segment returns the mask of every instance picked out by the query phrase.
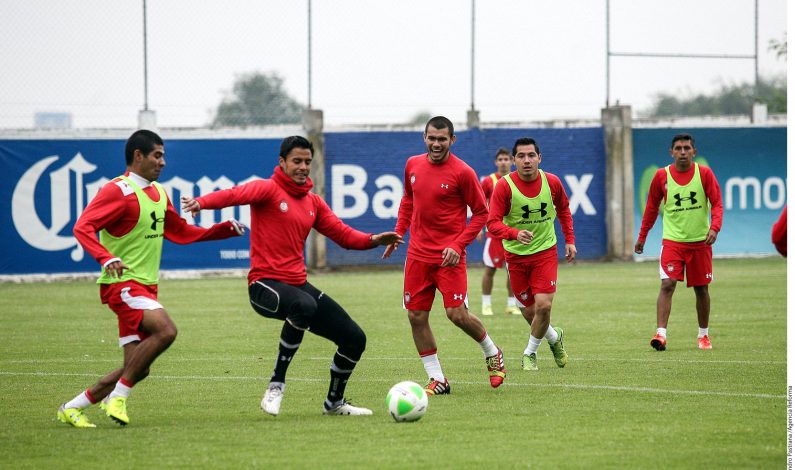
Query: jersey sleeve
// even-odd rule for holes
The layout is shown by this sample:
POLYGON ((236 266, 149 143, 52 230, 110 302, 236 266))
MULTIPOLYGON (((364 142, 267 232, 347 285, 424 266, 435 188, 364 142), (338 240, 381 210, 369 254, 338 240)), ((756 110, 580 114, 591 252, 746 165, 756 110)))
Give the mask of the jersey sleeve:
POLYGON ((467 166, 461 174, 461 185, 463 197, 466 204, 472 211, 472 215, 469 222, 466 227, 456 239, 455 242, 458 254, 463 253, 467 246, 472 243, 478 234, 484 227, 488 218, 488 210, 483 191, 479 183, 474 170, 467 166))
POLYGON ((710 230, 717 232, 721 231, 723 216, 723 206, 720 186, 714 173, 709 167, 699 166, 701 174, 701 178, 705 193, 711 204, 711 217, 710 230))
POLYGON ((214 224, 211 228, 198 227, 187 223, 178 213, 170 200, 167 200, 167 208, 165 216, 164 237, 171 242, 179 244, 186 244, 203 241, 226 239, 238 235, 230 221, 226 221, 214 224))
POLYGON ((116 257, 111 253, 98 241, 97 233, 118 219, 119 215, 126 209, 126 204, 120 189, 112 182, 104 185, 83 211, 73 227, 73 234, 79 243, 99 264, 104 266, 108 261, 116 257))
POLYGON ((503 223, 503 218, 508 215, 511 207, 511 190, 507 181, 502 179, 497 182, 490 201, 487 225, 490 234, 497 238, 508 240, 516 240, 519 230, 508 226, 503 223))
POLYGON ((230 188, 217 191, 196 198, 200 205, 201 209, 221 209, 227 207, 234 206, 245 205, 265 200, 271 195, 273 190, 268 180, 256 180, 230 188))
POLYGON ((410 161, 408 161, 404 171, 404 192, 400 202, 398 213, 398 219, 395 228, 395 232, 402 237, 408 231, 413 213, 413 193, 409 175, 410 169, 410 161))
POLYGON ((777 251, 782 255, 786 257, 787 255, 787 206, 785 205, 777 221, 772 225, 771 238, 773 243, 777 251))
POLYGON ((666 175, 665 168, 661 168, 655 174, 650 185, 646 206, 643 214, 640 231, 638 237, 638 242, 645 242, 647 236, 657 219, 659 213, 660 205, 664 197, 664 187, 666 179, 666 175))
POLYGON ((481 180, 480 184, 483 191, 487 206, 488 206, 494 189, 494 185, 490 176, 487 176, 481 180))
POLYGON ((317 215, 313 228, 333 241, 342 247, 347 249, 366 250, 374 247, 369 234, 357 230, 344 223, 333 212, 324 200, 315 194, 309 195, 315 198, 316 211, 317 215))
POLYGON ((557 214, 557 218, 560 224, 564 239, 566 244, 575 244, 575 238, 573 226, 573 221, 569 206, 569 200, 561 181, 557 176, 547 173, 547 178, 557 214))

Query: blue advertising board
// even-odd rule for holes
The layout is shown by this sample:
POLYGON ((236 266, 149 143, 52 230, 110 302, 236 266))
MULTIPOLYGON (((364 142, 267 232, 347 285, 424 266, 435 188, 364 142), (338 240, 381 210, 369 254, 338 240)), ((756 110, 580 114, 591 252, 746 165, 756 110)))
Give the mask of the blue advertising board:
MULTIPOLYGON (((678 130, 666 129, 633 129, 635 196, 635 233, 637 237, 652 175, 658 169, 673 162, 669 152, 672 137, 679 132, 688 132, 695 138, 697 152, 696 161, 709 166, 715 174, 721 189, 724 210, 723 225, 713 249, 715 256, 728 256, 776 253, 771 241, 771 226, 777 219, 786 202, 786 179, 787 169, 786 128, 703 128, 678 130)), ((658 257, 662 236, 662 222, 659 217, 647 239, 644 257, 658 257)))

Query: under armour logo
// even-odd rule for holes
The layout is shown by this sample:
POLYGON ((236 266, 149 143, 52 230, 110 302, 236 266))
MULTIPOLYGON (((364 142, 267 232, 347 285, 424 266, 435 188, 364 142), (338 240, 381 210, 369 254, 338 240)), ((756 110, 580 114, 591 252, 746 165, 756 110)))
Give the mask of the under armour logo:
POLYGON ((555 280, 551 280, 550 282, 552 287, 554 287, 556 285, 556 281, 555 280))
POLYGON ((153 211, 150 213, 150 217, 153 221, 150 227, 154 231, 158 230, 156 228, 158 222, 159 222, 163 223, 164 219, 163 217, 159 218, 156 215, 156 213, 157 212, 153 211))
POLYGON ((453 297, 454 300, 463 300, 463 294, 454 294, 453 297))
POLYGON ((449 189, 449 184, 446 184, 442 183, 441 186, 441 188, 445 189, 449 189))
POLYGON ((697 193, 693 191, 689 191, 690 195, 689 197, 683 197, 679 194, 678 193, 673 195, 675 200, 675 206, 680 207, 683 200, 689 200, 691 204, 692 205, 696 205, 697 201, 695 197, 697 193))
POLYGON ((527 219, 531 213, 536 213, 540 212, 542 218, 546 216, 548 211, 546 211, 547 203, 543 202, 542 201, 540 209, 530 209, 528 205, 524 205, 521 209, 523 210, 522 218, 527 219))
POLYGON ((713 277, 712 273, 707 273, 706 275, 706 279, 712 279, 713 277))

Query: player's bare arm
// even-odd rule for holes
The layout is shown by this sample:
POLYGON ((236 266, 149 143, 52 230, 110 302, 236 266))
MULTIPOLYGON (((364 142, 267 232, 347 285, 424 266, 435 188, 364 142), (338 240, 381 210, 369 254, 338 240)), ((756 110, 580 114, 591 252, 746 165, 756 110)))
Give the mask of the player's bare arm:
POLYGON ((381 245, 386 245, 388 250, 391 246, 396 246, 404 243, 403 237, 397 234, 396 232, 391 231, 389 232, 384 232, 377 234, 371 235, 370 239, 373 247, 381 245))

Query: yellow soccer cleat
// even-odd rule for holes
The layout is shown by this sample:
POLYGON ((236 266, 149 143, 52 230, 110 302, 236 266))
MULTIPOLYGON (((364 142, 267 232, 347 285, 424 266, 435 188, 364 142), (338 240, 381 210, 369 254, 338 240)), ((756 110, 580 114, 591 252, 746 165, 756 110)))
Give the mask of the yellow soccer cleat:
POLYGON ((505 312, 506 314, 517 315, 522 315, 521 309, 518 306, 515 305, 511 306, 506 306, 505 312))
POLYGON ((482 315, 487 316, 491 316, 493 315, 493 311, 491 305, 489 304, 487 305, 483 305, 482 308, 482 315))
POLYGON ((100 406, 106 413, 106 415, 122 426, 129 424, 129 418, 127 414, 126 404, 127 398, 125 397, 117 396, 100 402, 100 406))
POLYGON ((96 426, 88 420, 88 419, 79 408, 65 408, 62 404, 57 411, 57 418, 62 422, 78 428, 95 428, 96 426))

